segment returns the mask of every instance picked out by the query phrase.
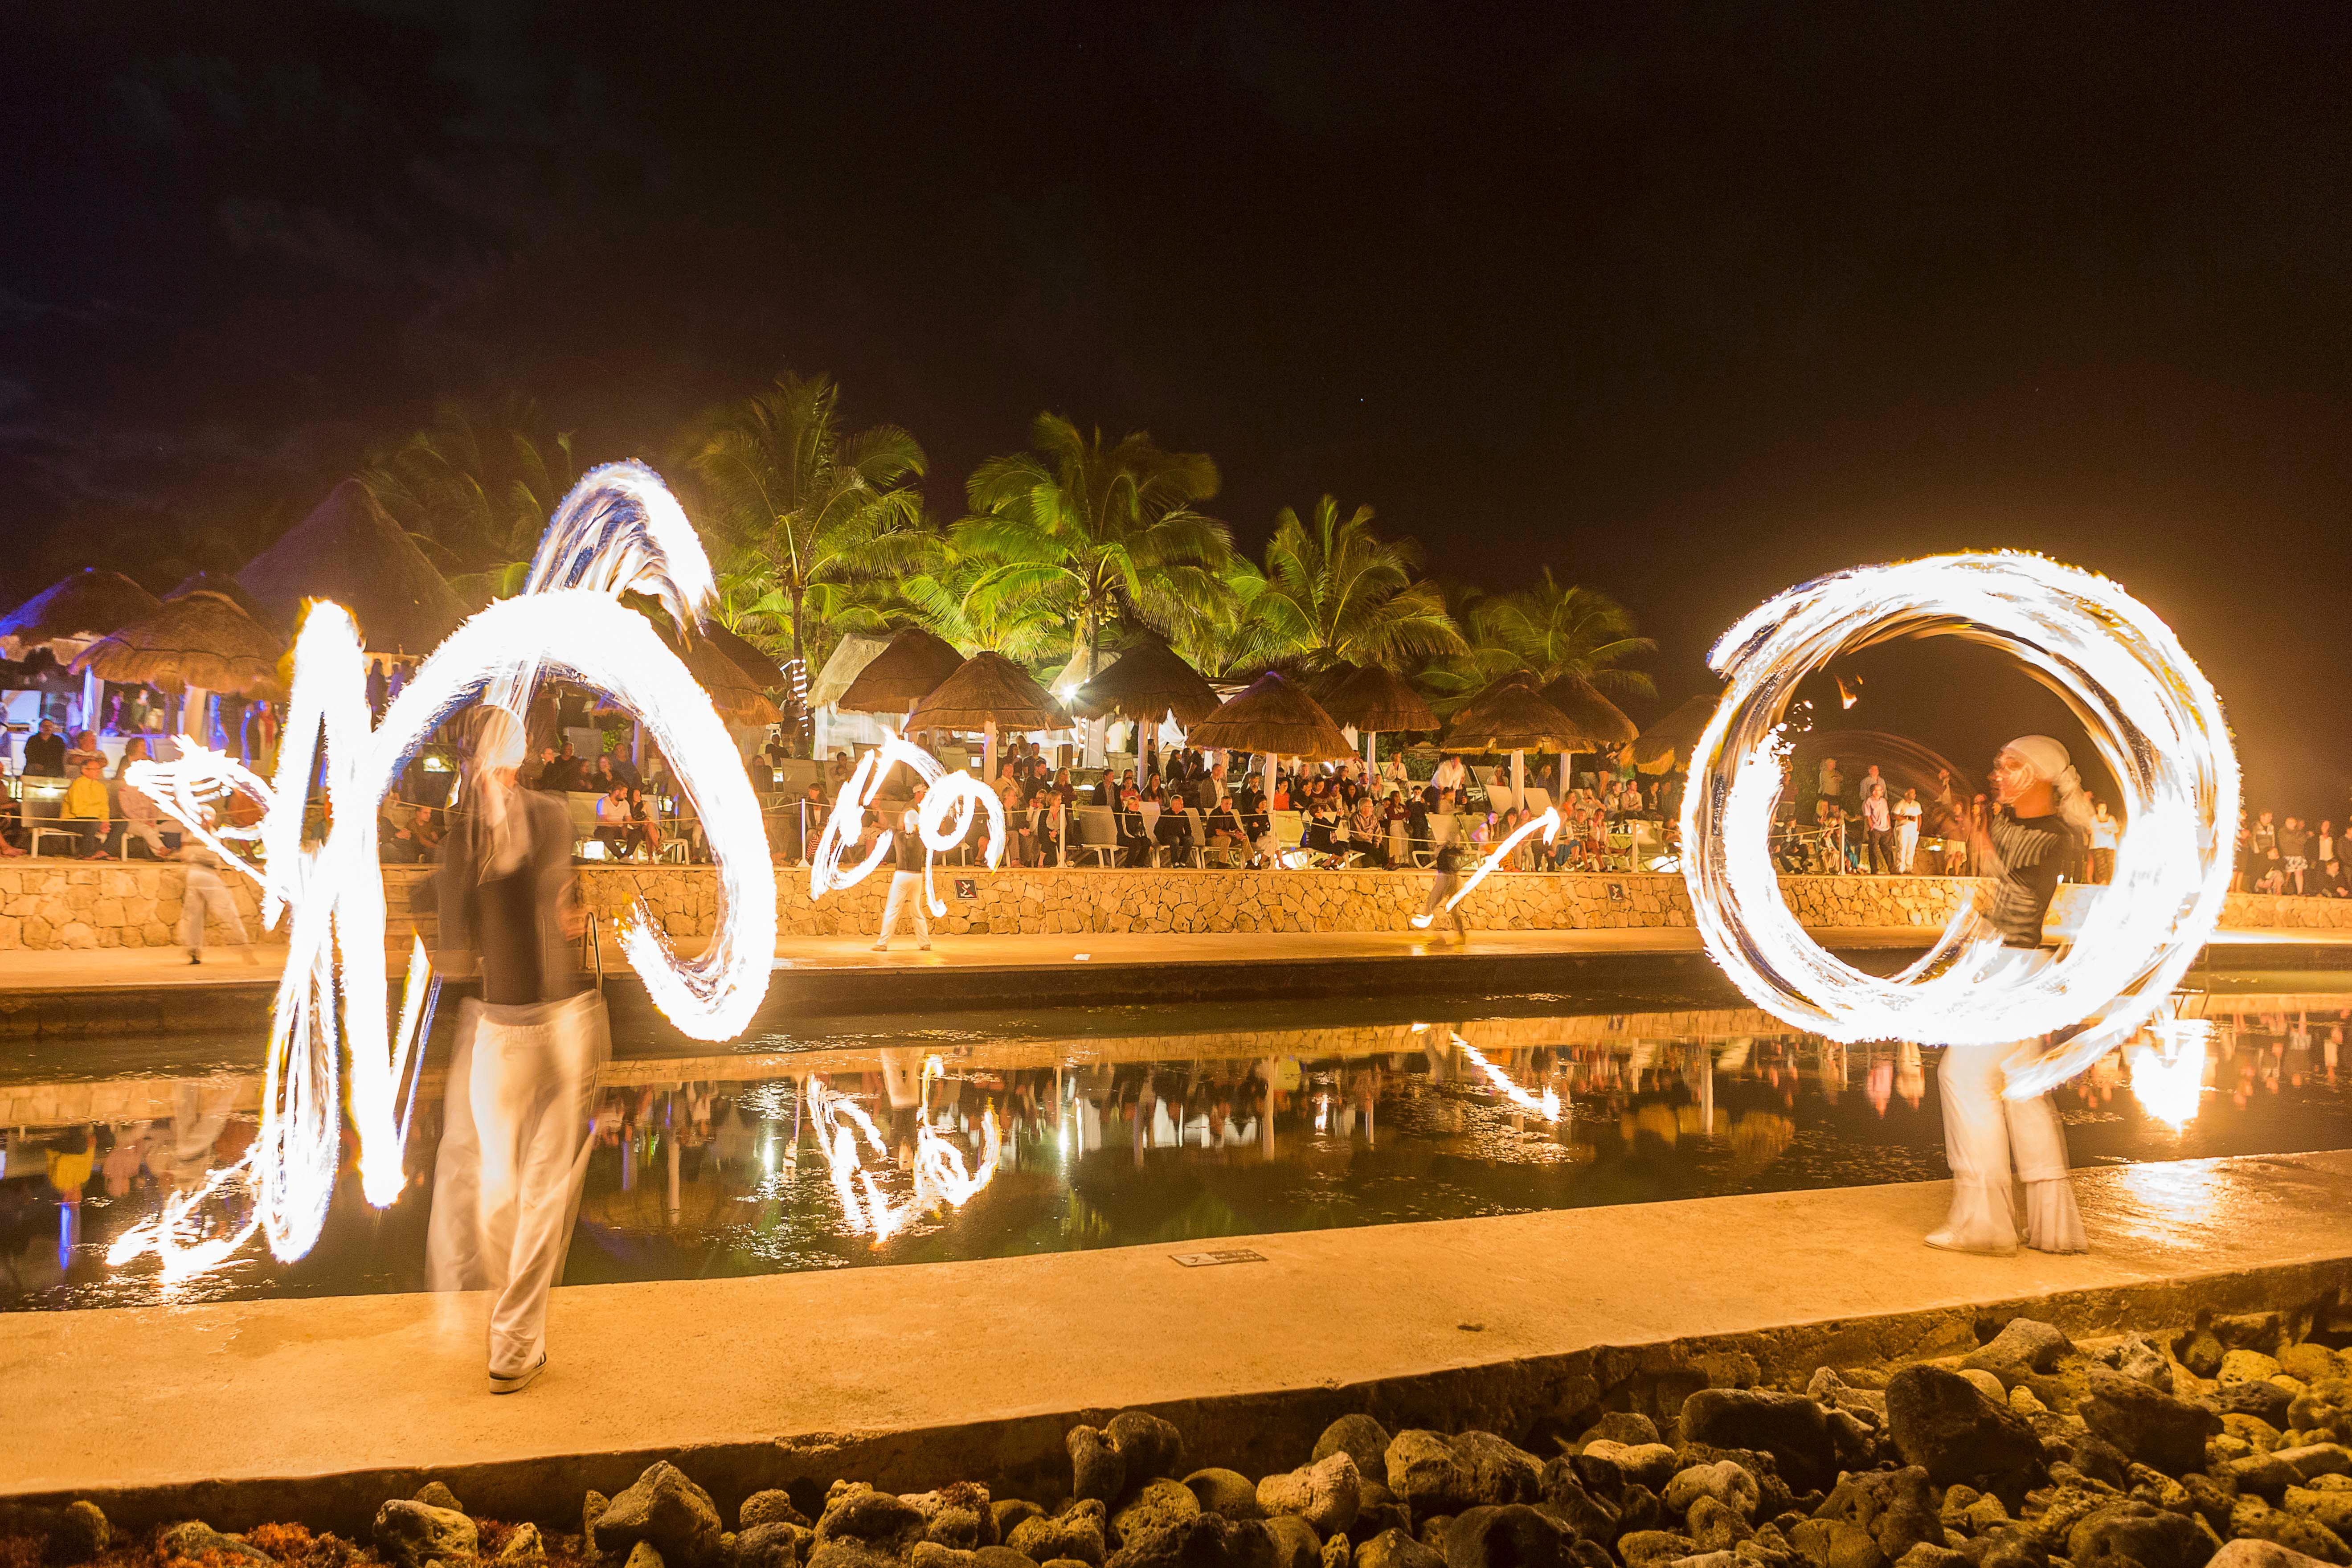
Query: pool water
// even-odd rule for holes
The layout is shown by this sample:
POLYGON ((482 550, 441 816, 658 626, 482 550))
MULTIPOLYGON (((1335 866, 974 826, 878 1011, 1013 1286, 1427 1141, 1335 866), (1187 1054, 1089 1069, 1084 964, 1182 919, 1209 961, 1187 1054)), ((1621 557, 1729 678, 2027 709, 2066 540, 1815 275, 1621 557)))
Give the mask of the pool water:
MULTIPOLYGON (((712 1054, 667 1037, 621 1040, 600 1081, 594 1147, 565 1272, 566 1284, 710 1277, 936 1261, 1747 1193, 1937 1179, 1945 1174, 1933 1052, 1910 1046, 1835 1047, 1745 1009, 1581 1010, 1565 998, 1447 1002, 1448 1016, 1415 1016, 1410 1000, 821 1021, 712 1054)), ((422 1289, 443 1063, 429 1058, 407 1152, 408 1187, 388 1209, 370 1209, 347 1165, 319 1246, 303 1260, 278 1264, 257 1238, 214 1272, 165 1287, 150 1258, 110 1267, 109 1243, 251 1143, 260 1090, 257 1040, 177 1037, 162 1040, 10 1044, 0 1056, 0 1308, 46 1310, 422 1289)), ((2210 1037, 2171 1062, 2119 1053, 2058 1093, 2075 1165, 2352 1146, 2352 1101, 2340 1067, 2352 976, 2242 976, 2183 1005, 2212 1021, 2210 1037)))

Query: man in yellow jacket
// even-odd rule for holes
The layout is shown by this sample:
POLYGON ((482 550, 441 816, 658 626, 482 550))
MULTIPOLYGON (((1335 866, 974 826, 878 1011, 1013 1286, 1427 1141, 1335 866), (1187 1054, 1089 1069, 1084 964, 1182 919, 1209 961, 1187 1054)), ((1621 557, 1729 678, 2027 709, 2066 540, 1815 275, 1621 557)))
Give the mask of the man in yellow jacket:
POLYGON ((68 784, 60 818, 78 834, 81 858, 106 859, 106 842, 110 829, 110 805, 101 761, 94 758, 84 763, 78 776, 68 784))

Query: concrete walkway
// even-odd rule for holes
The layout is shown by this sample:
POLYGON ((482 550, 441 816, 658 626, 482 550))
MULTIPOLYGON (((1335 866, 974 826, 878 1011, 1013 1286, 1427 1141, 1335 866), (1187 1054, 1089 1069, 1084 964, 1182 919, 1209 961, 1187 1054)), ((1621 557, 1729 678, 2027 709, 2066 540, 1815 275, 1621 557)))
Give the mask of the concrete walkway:
POLYGON ((575 1519, 583 1489, 617 1489, 652 1456, 675 1456, 721 1500, 793 1477, 865 1476, 900 1490, 966 1477, 1051 1482, 1067 1421, 1126 1405, 1159 1405, 1186 1426, 1193 1464, 1297 1463, 1316 1425, 1340 1409, 1373 1408, 1396 1426, 1486 1418, 1521 1432, 1549 1408, 1573 1415, 1608 1370, 1593 1350, 1747 1333, 1778 1361, 1853 1357, 1863 1340, 1826 1338, 1803 1327, 1946 1313, 1941 1332, 1967 1337, 1973 1308, 2033 1302, 2080 1330, 2180 1321, 2199 1304, 2237 1310, 2345 1278, 2352 1262, 2352 1153, 2149 1164, 2077 1173, 2093 1250, 2084 1257, 1963 1258, 1920 1245, 1948 1199, 1943 1183, 1748 1196, 829 1273, 559 1289, 551 1301, 551 1369, 524 1395, 497 1400, 485 1393, 480 1297, 380 1296, 0 1317, 0 1378, 16 1418, 0 1426, 0 1494, 88 1494, 131 1521, 195 1511, 229 1527, 268 1517, 359 1518, 429 1472, 447 1478, 478 1513, 575 1519), (1246 1255, 1223 1266, 1187 1266, 1216 1251, 1246 1255))

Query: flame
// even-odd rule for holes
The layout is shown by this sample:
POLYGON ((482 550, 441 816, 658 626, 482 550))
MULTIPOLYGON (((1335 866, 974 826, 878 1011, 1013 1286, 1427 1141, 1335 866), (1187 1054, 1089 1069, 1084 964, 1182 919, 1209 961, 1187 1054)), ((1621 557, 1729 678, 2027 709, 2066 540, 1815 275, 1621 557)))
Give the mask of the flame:
POLYGON ((975 809, 985 813, 990 826, 983 858, 992 869, 998 864, 1003 849, 1005 822, 1002 805, 991 788, 968 773, 949 772, 931 754, 894 735, 860 759, 849 781, 837 796, 810 864, 811 899, 857 884, 890 857, 898 829, 885 826, 868 857, 846 872, 840 868, 842 853, 862 830, 864 812, 872 805, 883 780, 894 763, 905 763, 925 781, 926 794, 917 812, 917 831, 926 849, 923 896, 933 918, 945 916, 947 906, 935 893, 931 875, 931 857, 957 847, 969 829, 975 809))
MULTIPOLYGON (((1524 841, 1532 835, 1539 833, 1547 844, 1554 843, 1562 823, 1557 808, 1548 806, 1545 811, 1523 823, 1504 838, 1445 902, 1438 912, 1450 911, 1524 841)), ((1432 922, 1432 915, 1415 915, 1408 922, 1415 929, 1426 929, 1432 922)))
POLYGON ((928 1101, 929 1085, 940 1073, 936 1057, 924 1064, 922 1101, 912 1163, 913 1192, 906 1201, 893 1205, 859 1152, 860 1141, 885 1163, 891 1154, 879 1129, 861 1106, 811 1077, 803 1089, 830 1180, 851 1234, 870 1233, 877 1245, 938 1204, 959 1209, 990 1184, 1002 1155, 1002 1132, 992 1103, 983 1110, 979 1169, 975 1172, 967 1165, 963 1152, 932 1126, 928 1101))
POLYGON ((1556 1089, 1548 1085, 1539 1098, 1516 1083, 1507 1075, 1456 1032, 1452 1037, 1454 1045, 1487 1079, 1490 1085, 1514 1105, 1549 1122, 1558 1123, 1563 1115, 1563 1105, 1556 1089))

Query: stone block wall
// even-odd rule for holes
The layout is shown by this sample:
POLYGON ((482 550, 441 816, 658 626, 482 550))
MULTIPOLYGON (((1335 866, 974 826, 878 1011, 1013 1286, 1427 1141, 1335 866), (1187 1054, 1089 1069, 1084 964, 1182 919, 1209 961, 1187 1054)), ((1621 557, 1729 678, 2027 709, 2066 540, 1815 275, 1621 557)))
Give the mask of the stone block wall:
MULTIPOLYGON (((88 950, 171 946, 176 943, 186 870, 176 863, 95 861, 26 858, 0 862, 0 950, 88 950)), ((257 890, 248 878, 223 875, 251 938, 282 941, 282 933, 263 933, 259 927, 257 890)), ((228 932, 215 921, 209 930, 209 941, 226 941, 228 932)))

